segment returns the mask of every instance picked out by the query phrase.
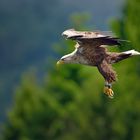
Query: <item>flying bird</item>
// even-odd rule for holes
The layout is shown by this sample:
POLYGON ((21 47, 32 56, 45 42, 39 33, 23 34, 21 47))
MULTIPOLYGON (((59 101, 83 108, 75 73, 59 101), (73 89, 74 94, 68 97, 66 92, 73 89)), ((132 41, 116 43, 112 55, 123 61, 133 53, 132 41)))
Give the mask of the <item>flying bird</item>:
POLYGON ((75 49, 72 53, 65 55, 57 62, 57 65, 68 63, 73 63, 86 65, 93 66, 97 67, 100 73, 101 73, 105 80, 104 92, 108 97, 113 98, 114 94, 113 90, 112 89, 112 83, 116 81, 116 73, 113 69, 111 65, 127 58, 132 57, 130 56, 140 55, 140 52, 133 50, 131 50, 123 52, 117 53, 119 52, 110 52, 106 49, 110 46, 115 45, 121 45, 121 42, 126 41, 119 38, 115 37, 108 32, 94 31, 93 32, 87 31, 77 31, 74 29, 69 29, 65 31, 61 34, 67 39, 70 39, 75 41, 76 42, 75 49))

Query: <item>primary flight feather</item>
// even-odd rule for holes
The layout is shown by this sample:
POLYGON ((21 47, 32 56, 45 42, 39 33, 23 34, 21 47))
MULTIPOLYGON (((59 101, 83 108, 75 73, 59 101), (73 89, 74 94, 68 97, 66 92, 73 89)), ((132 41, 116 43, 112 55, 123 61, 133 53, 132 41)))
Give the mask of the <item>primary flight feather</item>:
POLYGON ((112 83, 116 81, 116 73, 112 68, 111 64, 116 63, 120 61, 135 55, 140 55, 140 52, 134 51, 136 50, 131 50, 119 53, 113 52, 108 52, 107 47, 108 46, 117 45, 121 45, 121 42, 125 41, 111 35, 110 32, 103 32, 97 31, 93 32, 85 31, 77 31, 73 29, 70 29, 65 31, 61 34, 67 39, 70 39, 76 41, 75 50, 71 53, 64 56, 57 62, 58 66, 59 64, 70 63, 74 63, 86 65, 93 66, 97 67, 100 73, 101 73, 105 80, 105 84, 104 93, 110 97, 112 99, 114 94, 112 88, 111 90, 112 83))

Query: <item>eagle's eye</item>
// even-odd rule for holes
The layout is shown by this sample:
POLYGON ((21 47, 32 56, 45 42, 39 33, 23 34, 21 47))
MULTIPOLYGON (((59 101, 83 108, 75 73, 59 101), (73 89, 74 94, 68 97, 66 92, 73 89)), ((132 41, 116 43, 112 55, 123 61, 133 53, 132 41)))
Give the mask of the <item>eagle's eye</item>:
POLYGON ((66 58, 61 58, 62 61, 66 60, 64 59, 66 58))

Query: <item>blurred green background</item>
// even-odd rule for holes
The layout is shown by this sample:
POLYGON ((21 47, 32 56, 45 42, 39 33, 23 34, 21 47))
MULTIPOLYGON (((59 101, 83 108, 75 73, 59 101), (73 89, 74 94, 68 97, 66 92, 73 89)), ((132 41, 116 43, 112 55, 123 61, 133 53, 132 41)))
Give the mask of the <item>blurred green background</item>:
POLYGON ((52 0, 43 0, 39 1, 35 0, 4 0, 0 2, 0 91, 0 139, 3 140, 140 140, 140 57, 135 57, 116 64, 114 66, 118 74, 118 82, 112 86, 116 97, 112 100, 106 97, 102 92, 104 80, 96 68, 79 65, 63 65, 60 69, 56 69, 55 64, 58 59, 63 55, 72 51, 74 43, 70 41, 65 41, 61 36, 61 32, 68 28, 74 28, 78 30, 112 30, 118 36, 124 39, 132 41, 131 43, 123 45, 117 48, 111 48, 110 51, 123 51, 131 49, 135 49, 140 51, 140 30, 139 26, 140 18, 140 0, 94 0, 78 1, 62 0, 58 1, 52 0))

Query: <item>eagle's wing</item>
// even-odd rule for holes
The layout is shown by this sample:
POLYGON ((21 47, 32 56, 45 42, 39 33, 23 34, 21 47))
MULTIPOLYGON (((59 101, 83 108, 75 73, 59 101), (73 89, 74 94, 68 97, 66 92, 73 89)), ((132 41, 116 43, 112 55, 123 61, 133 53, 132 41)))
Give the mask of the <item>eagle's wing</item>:
POLYGON ((121 45, 121 42, 126 40, 122 40, 116 37, 113 37, 110 33, 112 32, 106 32, 108 31, 102 32, 98 31, 94 32, 84 31, 77 31, 73 29, 70 29, 65 31, 61 34, 64 36, 68 39, 74 40, 78 42, 79 43, 85 44, 89 44, 91 43, 95 45, 93 46, 109 45, 121 45))
POLYGON ((113 69, 111 65, 109 64, 104 60, 103 59, 102 63, 97 65, 97 67, 99 71, 107 82, 112 83, 114 81, 116 81, 116 76, 117 78, 116 73, 113 69))

